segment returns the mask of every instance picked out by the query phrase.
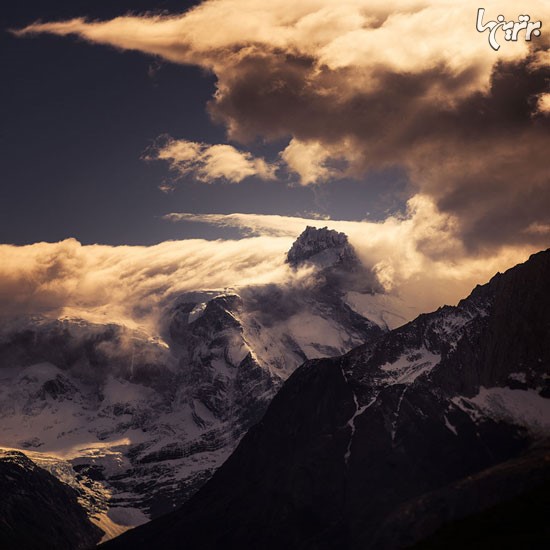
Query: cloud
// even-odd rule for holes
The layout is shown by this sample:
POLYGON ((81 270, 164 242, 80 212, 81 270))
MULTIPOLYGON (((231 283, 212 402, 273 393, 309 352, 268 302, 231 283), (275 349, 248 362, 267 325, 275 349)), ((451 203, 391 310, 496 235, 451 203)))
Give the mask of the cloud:
POLYGON ((78 241, 71 239, 56 243, 38 243, 24 246, 0 245, 0 309, 3 315, 38 313, 55 316, 72 315, 100 322, 118 321, 131 326, 140 325, 153 331, 159 314, 182 292, 199 289, 215 289, 288 280, 293 276, 284 262, 285 253, 293 239, 261 237, 232 241, 209 241, 199 240, 171 241, 148 247, 130 246, 81 245, 78 241))
MULTIPOLYGON (((291 237, 296 237, 305 227, 311 220, 299 217, 292 217, 276 215, 248 214, 235 213, 231 214, 205 214, 183 213, 171 213, 164 216, 165 220, 173 222, 199 222, 222 227, 233 227, 241 229, 248 236, 291 237)), ((321 227, 323 223, 315 219, 316 224, 308 224, 321 227)))
MULTIPOLYGON (((476 284, 483 284, 498 271, 503 271, 524 260, 538 250, 535 246, 517 245, 503 247, 497 251, 485 251, 473 256, 456 236, 456 220, 448 214, 441 214, 429 196, 416 196, 409 200, 407 213, 403 216, 392 216, 381 222, 307 219, 274 215, 242 214, 204 214, 174 213, 165 217, 170 221, 199 222, 224 227, 233 227, 241 229, 245 235, 260 238, 295 238, 308 225, 316 227, 327 227, 346 233, 364 264, 375 272, 387 291, 398 295, 417 313, 430 311, 444 304, 453 304, 467 295, 476 284)), ((532 232, 547 231, 548 226, 532 226, 532 232)))
POLYGON ((550 115, 550 93, 541 93, 537 98, 537 108, 538 112, 539 112, 546 115, 550 115))
MULTIPOLYGON (((176 63, 197 65, 215 74, 218 88, 208 106, 212 119, 225 125, 229 138, 246 144, 258 136, 268 140, 290 138, 290 144, 280 155, 305 185, 339 177, 360 177, 367 172, 399 165, 407 170, 411 183, 411 194, 429 198, 436 212, 453 220, 453 232, 473 256, 509 246, 546 247, 550 239, 547 233, 529 231, 530 226, 546 226, 550 220, 550 171, 545 152, 550 149, 550 118, 547 114, 549 34, 543 29, 550 16, 550 2, 534 0, 528 4, 531 20, 544 20, 542 36, 529 41, 501 41, 502 46, 497 53, 488 44, 488 33, 478 33, 475 27, 478 1, 424 0, 322 0, 257 2, 253 0, 209 0, 185 13, 171 16, 122 16, 109 21, 72 20, 61 22, 35 23, 17 32, 22 36, 40 33, 74 35, 89 42, 146 53, 176 63)), ((503 13, 509 20, 518 16, 517 2, 486 0, 486 20, 503 13)), ((426 242, 422 246, 439 254, 438 247, 426 242)))
MULTIPOLYGON (((253 285, 279 284, 290 290, 308 284, 310 270, 294 272, 285 262, 286 254, 295 239, 307 225, 335 229, 346 233, 363 263, 375 273, 387 291, 402 298, 412 314, 430 311, 445 303, 453 304, 468 294, 476 284, 486 282, 496 271, 502 271, 525 259, 536 249, 526 246, 509 246, 495 252, 472 257, 466 254, 463 244, 454 235, 453 218, 439 212, 429 197, 415 197, 409 201, 407 216, 391 217, 382 222, 324 220, 270 215, 244 214, 221 215, 171 214, 168 218, 173 221, 199 222, 240 228, 247 236, 239 240, 197 240, 171 241, 152 246, 130 246, 82 245, 73 238, 57 243, 38 243, 24 246, 0 245, 0 310, 4 316, 24 314, 41 314, 49 316, 76 316, 95 322, 118 322, 156 334, 162 314, 182 293, 197 290, 241 289, 253 285)), ((534 233, 548 232, 548 226, 534 225, 529 229, 534 233)))
MULTIPOLYGON (((487 50, 487 38, 475 32, 476 2, 468 1, 457 4, 449 0, 398 0, 378 1, 345 0, 336 3, 330 0, 310 0, 300 3, 281 0, 260 4, 251 0, 208 0, 181 15, 163 15, 123 16, 107 21, 91 21, 81 18, 58 22, 37 22, 15 32, 20 35, 43 33, 62 35, 76 35, 88 41, 159 56, 176 63, 204 65, 219 74, 231 73, 239 59, 243 60, 262 50, 268 58, 275 49, 284 54, 294 51, 300 57, 308 57, 317 62, 318 69, 325 66, 332 71, 348 67, 364 67, 364 78, 354 84, 362 89, 367 82, 371 90, 384 84, 377 77, 377 69, 398 73, 422 73, 427 70, 441 67, 443 75, 433 85, 470 69, 474 63, 479 69, 466 80, 457 83, 454 90, 438 90, 449 94, 488 89, 492 68, 497 61, 525 58, 529 45, 525 43, 504 43, 497 57, 487 50)), ((514 2, 489 0, 485 3, 488 17, 494 10, 516 14, 514 2)), ((540 17, 548 16, 548 8, 543 0, 530 2, 530 11, 540 17)))
POLYGON ((542 69, 550 65, 550 49, 543 50, 542 49, 535 52, 530 63, 530 68, 535 70, 538 69, 542 69))
POLYGON ((223 144, 212 145, 184 140, 176 140, 169 137, 165 137, 157 142, 147 153, 144 158, 148 160, 160 160, 168 162, 171 170, 181 176, 191 174, 199 181, 209 183, 218 179, 222 179, 232 183, 238 183, 247 177, 254 176, 265 180, 274 179, 277 167, 260 158, 254 158, 250 153, 240 151, 231 145, 223 144))
POLYGON ((306 185, 328 179, 330 176, 336 174, 325 164, 331 155, 330 151, 326 149, 318 142, 311 142, 307 143, 292 139, 287 147, 281 152, 281 156, 291 171, 299 175, 300 181, 302 185, 306 185))

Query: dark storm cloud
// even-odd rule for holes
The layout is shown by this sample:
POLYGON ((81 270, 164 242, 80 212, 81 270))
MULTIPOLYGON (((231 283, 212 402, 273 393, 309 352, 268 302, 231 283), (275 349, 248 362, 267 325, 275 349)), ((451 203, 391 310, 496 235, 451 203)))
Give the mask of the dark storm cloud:
POLYGON ((376 76, 381 85, 371 93, 358 92, 348 97, 340 97, 337 84, 353 77, 345 71, 332 72, 326 69, 317 78, 318 87, 309 86, 314 63, 275 51, 248 57, 233 67, 231 78, 225 81, 218 97, 210 102, 212 116, 227 125, 234 140, 247 141, 259 135, 274 138, 290 135, 304 142, 320 142, 334 155, 349 159, 348 172, 358 175, 369 169, 405 163, 418 189, 432 197, 443 212, 458 216, 462 235, 467 245, 472 248, 510 243, 536 242, 542 245, 548 242, 548 233, 529 229, 550 222, 550 173, 548 155, 550 148, 550 117, 536 111, 537 98, 548 91, 549 67, 528 68, 533 56, 519 62, 501 63, 495 67, 488 93, 477 92, 454 105, 442 101, 425 99, 436 81, 448 92, 459 89, 472 78, 469 72, 444 78, 442 68, 407 76, 380 71, 376 76))

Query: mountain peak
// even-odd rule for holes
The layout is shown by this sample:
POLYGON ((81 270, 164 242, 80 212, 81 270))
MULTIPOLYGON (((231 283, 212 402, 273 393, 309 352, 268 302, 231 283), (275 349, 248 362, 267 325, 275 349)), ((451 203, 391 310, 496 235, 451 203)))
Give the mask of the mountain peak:
POLYGON ((337 266, 351 268, 360 264, 353 247, 349 242, 346 234, 330 229, 327 227, 319 228, 308 226, 306 228, 293 244, 287 255, 287 263, 296 268, 300 265, 306 263, 314 264, 322 268, 337 266))

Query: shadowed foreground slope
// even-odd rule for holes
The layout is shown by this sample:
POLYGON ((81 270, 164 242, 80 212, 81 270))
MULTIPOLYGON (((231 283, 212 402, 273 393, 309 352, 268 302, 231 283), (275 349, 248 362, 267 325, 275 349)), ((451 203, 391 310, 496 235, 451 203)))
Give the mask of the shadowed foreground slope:
POLYGON ((94 547, 103 536, 103 532, 88 519, 86 512, 78 503, 76 491, 61 482, 47 471, 39 467, 21 453, 14 451, 1 451, 0 459, 0 548, 7 550, 84 550, 94 547))

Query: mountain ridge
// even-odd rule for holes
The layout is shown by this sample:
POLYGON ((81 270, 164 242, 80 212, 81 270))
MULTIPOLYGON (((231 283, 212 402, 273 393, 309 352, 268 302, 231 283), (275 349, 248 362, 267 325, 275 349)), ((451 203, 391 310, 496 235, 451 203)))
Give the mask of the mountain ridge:
MULTIPOLYGON (((550 371, 550 250, 546 250, 478 287, 455 307, 447 306, 417 319, 337 358, 309 360, 290 377, 273 400, 262 420, 249 430, 233 454, 206 485, 179 510, 110 542, 106 549, 147 548, 154 543, 175 549, 183 538, 189 548, 240 548, 244 547, 317 549, 346 548, 401 548, 429 535, 446 522, 481 511, 475 503, 453 512, 453 484, 459 482, 473 488, 471 477, 512 460, 521 461, 532 446, 550 439, 549 375, 550 371), (446 505, 432 516, 430 525, 411 534, 410 540, 396 540, 392 534, 407 532, 406 515, 400 518, 394 512, 405 503, 438 490, 446 505)), ((514 476, 501 487, 502 495, 516 482, 514 476)), ((528 477, 532 464, 526 461, 524 475, 528 477)), ((545 461, 544 477, 549 473, 545 461)))

